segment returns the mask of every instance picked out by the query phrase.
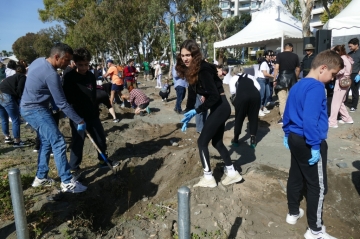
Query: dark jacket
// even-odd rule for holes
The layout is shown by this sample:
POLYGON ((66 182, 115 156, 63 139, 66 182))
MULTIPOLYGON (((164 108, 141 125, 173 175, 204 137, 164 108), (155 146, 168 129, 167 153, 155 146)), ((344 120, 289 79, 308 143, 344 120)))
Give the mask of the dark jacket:
POLYGON ((198 75, 198 80, 194 85, 189 85, 188 90, 188 99, 186 109, 194 109, 196 101, 197 94, 204 96, 205 100, 196 110, 197 113, 205 112, 210 109, 218 103, 221 99, 220 94, 225 93, 222 84, 222 80, 218 76, 216 67, 208 62, 202 61, 198 75))
POLYGON ((64 75, 64 83, 63 85, 64 93, 68 102, 74 109, 77 114, 85 120, 92 120, 99 117, 99 110, 96 99, 96 80, 93 72, 87 71, 86 75, 79 74, 76 70, 72 70, 64 75))
POLYGON ((17 100, 20 100, 23 93, 24 88, 26 80, 26 75, 24 74, 17 73, 5 79, 0 83, 0 91, 3 93, 11 95, 17 100))
POLYGON ((305 55, 300 65, 300 71, 303 71, 303 77, 305 77, 309 72, 311 68, 311 64, 316 55, 313 53, 314 54, 309 55, 311 56, 305 55))

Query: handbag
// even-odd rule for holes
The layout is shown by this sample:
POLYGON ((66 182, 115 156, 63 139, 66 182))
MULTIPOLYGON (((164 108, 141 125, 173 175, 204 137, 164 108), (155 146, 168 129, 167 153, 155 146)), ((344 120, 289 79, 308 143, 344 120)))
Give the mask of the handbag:
POLYGON ((341 77, 343 78, 339 79, 339 84, 341 88, 346 88, 351 86, 351 78, 349 77, 341 77))

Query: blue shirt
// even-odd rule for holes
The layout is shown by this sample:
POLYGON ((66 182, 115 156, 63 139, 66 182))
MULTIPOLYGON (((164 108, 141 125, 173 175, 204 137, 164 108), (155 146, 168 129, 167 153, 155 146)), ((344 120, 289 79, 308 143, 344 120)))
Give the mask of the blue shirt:
POLYGON ((294 133, 305 138, 307 144, 311 146, 312 149, 316 150, 320 149, 321 142, 327 138, 328 127, 327 104, 324 85, 323 83, 313 78, 303 78, 292 87, 289 93, 283 117, 283 131, 285 132, 285 136, 288 137, 289 133, 294 133))
POLYGON ((179 77, 178 76, 175 68, 175 64, 172 70, 172 73, 174 81, 174 87, 175 89, 178 85, 179 86, 187 88, 188 86, 188 84, 186 80, 179 77))
POLYGON ((20 107, 25 110, 40 108, 44 108, 49 109, 49 104, 52 98, 57 106, 73 121, 78 124, 84 120, 74 111, 74 110, 67 102, 64 94, 60 78, 55 69, 45 58, 39 58, 34 61, 31 64, 28 71, 27 78, 21 101, 20 107))

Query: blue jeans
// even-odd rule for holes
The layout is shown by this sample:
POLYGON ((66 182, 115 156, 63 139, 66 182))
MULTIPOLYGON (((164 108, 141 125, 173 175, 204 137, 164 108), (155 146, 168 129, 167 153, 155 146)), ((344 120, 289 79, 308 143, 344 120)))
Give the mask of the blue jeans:
POLYGON ((48 174, 49 168, 48 166, 50 157, 51 150, 53 151, 56 166, 58 171, 58 175, 63 183, 69 183, 72 178, 70 171, 70 167, 66 155, 66 144, 63 136, 61 132, 60 132, 52 115, 52 112, 48 109, 43 108, 31 109, 25 109, 21 108, 21 114, 26 121, 34 128, 39 136, 41 142, 38 157, 38 166, 36 176, 40 179, 46 178, 48 174))
POLYGON ((177 97, 176 101, 175 110, 179 112, 183 111, 182 110, 181 108, 181 104, 184 98, 185 98, 186 92, 186 88, 181 86, 178 86, 175 88, 177 97))
POLYGON ((20 115, 18 103, 14 97, 8 94, 2 93, 0 96, 0 115, 2 122, 2 129, 3 133, 5 136, 9 136, 9 115, 12 121, 12 125, 13 137, 16 138, 20 138, 20 115))
MULTIPOLYGON (((206 121, 208 112, 201 112, 203 113, 196 114, 195 118, 196 124, 196 131, 200 133, 202 130, 204 126, 205 122, 206 121)), ((202 104, 201 99, 200 101, 201 95, 197 95, 196 100, 195 108, 202 104)))
POLYGON ((257 80, 260 85, 260 94, 261 98, 260 107, 265 106, 267 103, 269 98, 268 98, 270 94, 269 81, 269 79, 262 78, 258 77, 257 80))

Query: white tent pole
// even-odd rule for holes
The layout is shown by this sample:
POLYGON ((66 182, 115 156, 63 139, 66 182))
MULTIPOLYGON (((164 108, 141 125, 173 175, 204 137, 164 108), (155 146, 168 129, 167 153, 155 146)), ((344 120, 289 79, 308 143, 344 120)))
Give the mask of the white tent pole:
POLYGON ((284 46, 284 32, 282 32, 281 43, 281 52, 283 52, 284 46))
POLYGON ((213 62, 215 62, 216 58, 216 48, 214 46, 214 53, 213 62))

